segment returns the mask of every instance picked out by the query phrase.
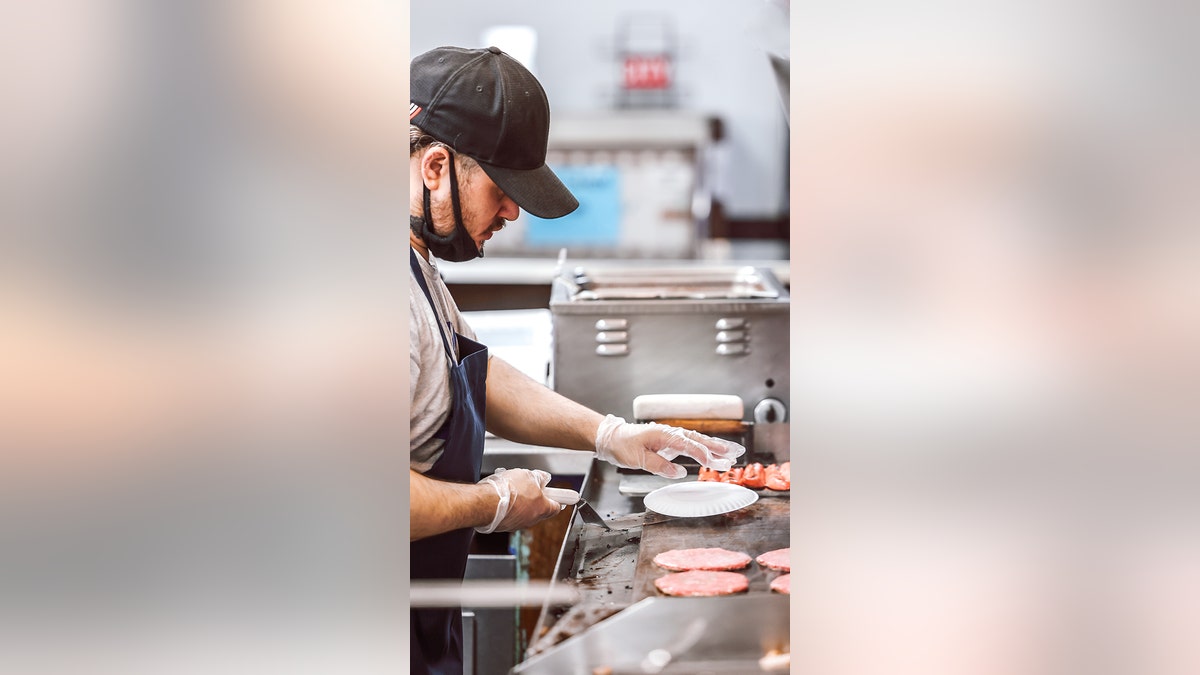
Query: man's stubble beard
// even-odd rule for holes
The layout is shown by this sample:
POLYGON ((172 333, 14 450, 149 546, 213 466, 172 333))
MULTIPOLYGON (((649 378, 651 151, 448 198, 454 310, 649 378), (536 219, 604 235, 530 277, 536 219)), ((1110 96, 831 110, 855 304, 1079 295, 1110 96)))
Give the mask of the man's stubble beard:
MULTIPOLYGON (((431 199, 430 214, 434 221, 430 225, 440 236, 449 236, 454 230, 456 226, 454 219, 453 210, 450 198, 439 200, 431 199)), ((488 230, 495 230, 493 237, 510 224, 504 218, 496 218, 489 226, 488 230)), ((464 228, 470 230, 467 224, 470 220, 471 213, 467 204, 462 203, 463 211, 464 228)), ((482 254, 487 241, 476 242, 476 245, 482 254)), ((464 180, 460 185, 460 193, 466 188, 467 184, 464 180)))
POLYGON ((449 236, 454 230, 455 226, 452 205, 448 196, 443 199, 439 199, 435 196, 431 194, 429 216, 433 222, 428 223, 429 227, 436 233, 441 236, 449 236))
MULTIPOLYGON (((430 207, 430 216, 434 221, 428 225, 440 236, 448 236, 452 234, 457 226, 454 218, 452 200, 449 196, 442 199, 431 198, 430 207)), ((467 224, 471 219, 472 212, 469 205, 463 198, 463 193, 469 191, 475 171, 479 170, 477 166, 468 166, 461 163, 457 165, 458 189, 460 196, 464 228, 471 232, 467 224)), ((495 229, 497 233, 508 225, 508 221, 502 218, 495 218, 488 229, 495 229)), ((487 242, 474 242, 482 255, 487 242)))

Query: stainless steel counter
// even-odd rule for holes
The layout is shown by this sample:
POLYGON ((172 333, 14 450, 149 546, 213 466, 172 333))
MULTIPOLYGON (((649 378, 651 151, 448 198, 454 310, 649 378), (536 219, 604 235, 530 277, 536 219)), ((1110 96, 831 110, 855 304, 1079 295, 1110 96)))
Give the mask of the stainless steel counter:
POLYGON ((788 672, 787 660, 774 668, 767 666, 764 658, 769 653, 786 653, 790 652, 789 600, 786 596, 759 594, 709 598, 647 598, 607 620, 604 630, 585 631, 565 643, 557 650, 534 657, 517 665, 512 672, 519 675, 552 675, 605 672, 617 675, 656 673, 663 675, 695 675, 699 673, 738 675, 768 672, 788 672))

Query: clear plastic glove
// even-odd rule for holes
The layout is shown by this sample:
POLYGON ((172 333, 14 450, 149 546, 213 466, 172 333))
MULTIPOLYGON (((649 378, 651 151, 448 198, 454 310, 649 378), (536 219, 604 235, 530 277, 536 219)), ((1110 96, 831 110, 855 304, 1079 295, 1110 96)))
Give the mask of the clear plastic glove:
POLYGON ((559 513, 563 507, 558 503, 546 497, 543 492, 551 477, 549 473, 539 470, 514 469, 508 470, 499 467, 495 473, 484 478, 479 484, 489 483, 496 489, 500 497, 497 512, 488 526, 475 528, 477 532, 484 533, 513 531, 527 527, 559 513))
POLYGON ((746 452, 741 444, 707 436, 694 431, 658 424, 633 424, 609 414, 600 424, 596 438, 597 457, 621 467, 643 469, 667 478, 682 478, 686 473, 686 469, 669 461, 683 455, 693 458, 706 467, 720 471, 729 470, 736 459, 746 452))

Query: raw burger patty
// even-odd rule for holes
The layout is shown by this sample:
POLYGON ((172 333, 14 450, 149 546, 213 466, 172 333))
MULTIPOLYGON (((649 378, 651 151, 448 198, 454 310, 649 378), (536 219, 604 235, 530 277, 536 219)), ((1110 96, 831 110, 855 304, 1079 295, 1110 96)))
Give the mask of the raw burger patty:
POLYGON ((747 567, 752 559, 747 554, 719 548, 696 548, 671 550, 656 555, 653 560, 654 564, 666 569, 674 571, 705 570, 716 571, 741 569, 747 567))
POLYGON ((790 595, 790 573, 779 576, 770 583, 770 589, 773 591, 790 595))
POLYGON ((693 597, 726 595, 744 592, 748 589, 749 583, 745 575, 733 572, 693 570, 674 574, 668 574, 655 580, 655 586, 662 593, 673 596, 693 597))
POLYGON ((790 547, 766 552, 756 558, 756 562, 760 565, 767 568, 786 572, 790 572, 790 547))

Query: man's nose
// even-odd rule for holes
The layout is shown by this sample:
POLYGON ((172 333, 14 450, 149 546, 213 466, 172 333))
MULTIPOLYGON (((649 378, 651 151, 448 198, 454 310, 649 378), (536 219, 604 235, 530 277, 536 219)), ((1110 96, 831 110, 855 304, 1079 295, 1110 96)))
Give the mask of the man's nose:
POLYGON ((505 220, 510 221, 516 220, 519 216, 520 212, 520 208, 511 198, 506 195, 501 202, 500 209, 497 215, 505 220))

